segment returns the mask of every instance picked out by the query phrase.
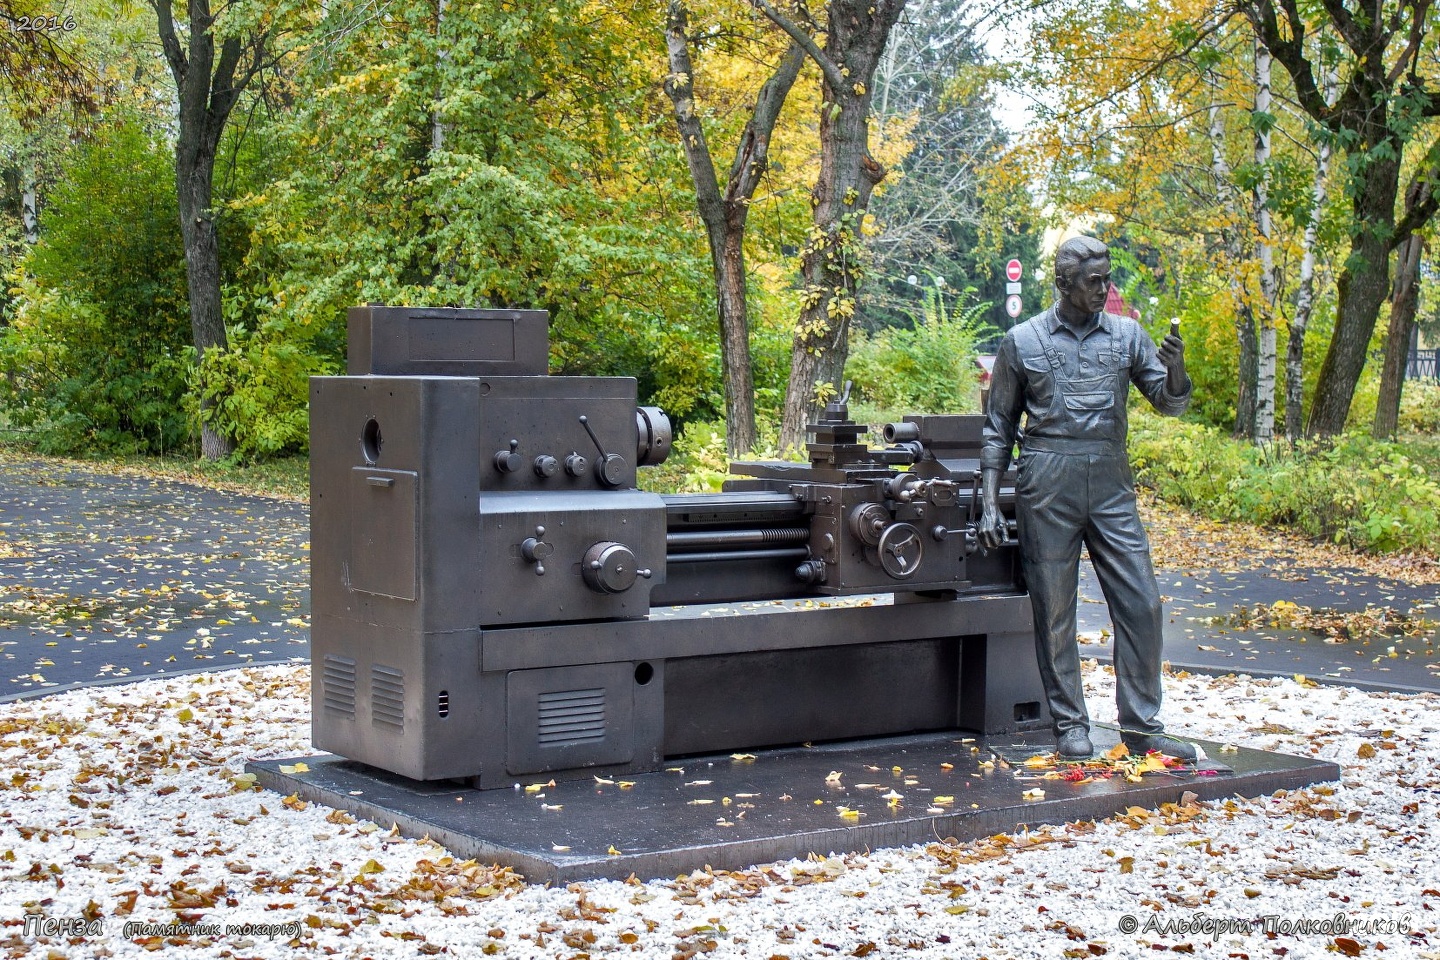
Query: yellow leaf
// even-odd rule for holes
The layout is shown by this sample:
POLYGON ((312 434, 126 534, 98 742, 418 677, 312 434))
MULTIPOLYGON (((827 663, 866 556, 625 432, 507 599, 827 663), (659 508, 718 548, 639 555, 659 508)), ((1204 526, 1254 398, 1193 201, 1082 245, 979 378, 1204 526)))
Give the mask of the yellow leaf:
POLYGON ((622 855, 623 851, 619 850, 612 843, 607 850, 607 854, 612 855, 622 855))
POLYGON ((837 784, 841 783, 842 773, 837 771, 831 771, 825 778, 825 783, 837 784))
POLYGON ((187 706, 179 711, 176 716, 183 723, 187 723, 193 720, 194 714, 187 706))
POLYGON ((1129 756, 1129 751, 1123 742, 1117 744, 1104 754, 1105 759, 1113 761, 1118 760, 1122 760, 1129 756))
POLYGON ((1163 772, 1167 769, 1161 755, 1152 753, 1146 756, 1136 767, 1136 772, 1141 774, 1149 772, 1163 772))
POLYGON ((359 872, 362 876, 375 874, 383 872, 385 868, 372 857, 360 866, 359 872))
POLYGON ((1030 801, 1042 799, 1045 797, 1045 791, 1040 788, 1031 788, 1023 792, 1022 796, 1025 800, 1030 801))
POLYGON ((942 795, 933 797, 932 802, 936 805, 942 805, 953 804, 955 800, 954 796, 946 795, 942 795))

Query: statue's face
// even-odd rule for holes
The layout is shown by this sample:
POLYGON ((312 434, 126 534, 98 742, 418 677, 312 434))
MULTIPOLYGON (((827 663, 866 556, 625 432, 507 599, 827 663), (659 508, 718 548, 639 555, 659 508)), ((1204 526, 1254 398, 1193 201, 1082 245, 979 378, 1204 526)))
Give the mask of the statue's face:
POLYGON ((1061 277, 1058 285, 1066 302, 1079 313, 1095 313, 1104 309, 1111 280, 1111 265, 1108 255, 1082 260, 1071 270, 1061 277))

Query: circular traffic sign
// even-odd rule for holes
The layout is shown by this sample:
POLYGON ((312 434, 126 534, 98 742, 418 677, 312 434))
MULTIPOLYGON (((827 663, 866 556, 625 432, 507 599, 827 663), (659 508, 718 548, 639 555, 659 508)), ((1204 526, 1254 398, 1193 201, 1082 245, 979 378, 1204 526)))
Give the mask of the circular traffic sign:
POLYGON ((1011 295, 1006 298, 1005 308, 1007 315, 1012 318, 1018 318, 1022 311, 1022 298, 1018 295, 1011 295))
POLYGON ((1006 265, 1006 273, 1007 279, 1011 282, 1017 282, 1021 280, 1023 271, 1021 262, 1017 259, 1010 259, 1006 265))

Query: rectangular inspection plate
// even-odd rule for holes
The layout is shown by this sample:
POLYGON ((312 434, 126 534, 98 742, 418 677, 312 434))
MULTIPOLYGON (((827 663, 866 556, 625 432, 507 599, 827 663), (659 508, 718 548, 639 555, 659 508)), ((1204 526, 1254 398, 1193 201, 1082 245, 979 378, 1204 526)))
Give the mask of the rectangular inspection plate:
MULTIPOLYGON (((523 786, 549 782, 544 776, 529 777, 512 789, 478 791, 452 782, 416 782, 328 755, 247 764, 265 788, 347 811, 414 837, 429 835, 459 856, 511 866, 533 883, 561 883, 590 878, 671 877, 707 866, 732 870, 777 860, 928 842, 939 838, 974 839, 1029 826, 1106 818, 1136 805, 1151 809, 1193 791, 1200 799, 1261 795, 1339 778, 1334 763, 1245 749, 1228 753, 1207 774, 1147 775, 1140 784, 1114 779, 1083 784, 1029 778, 1023 768, 980 764, 994 757, 987 744, 952 732, 756 752, 753 761, 722 756, 674 760, 671 770, 648 774, 562 782, 529 792, 523 786), (954 796, 944 813, 927 814, 935 796, 954 796), (1045 799, 1027 802, 1021 794, 1039 785, 1045 799), (841 805, 860 812, 858 821, 840 815, 841 805), (893 807, 883 796, 892 790, 904 798, 893 807), (281 773, 302 759, 309 771, 281 773), (826 781, 832 772, 840 773, 839 783, 826 781)), ((1113 732, 1096 730, 1096 748, 1101 754, 1115 742, 1113 732)), ((1007 738, 994 743, 998 751, 1016 749, 1007 738)), ((1201 742, 1209 756, 1219 756, 1219 745, 1201 742)))

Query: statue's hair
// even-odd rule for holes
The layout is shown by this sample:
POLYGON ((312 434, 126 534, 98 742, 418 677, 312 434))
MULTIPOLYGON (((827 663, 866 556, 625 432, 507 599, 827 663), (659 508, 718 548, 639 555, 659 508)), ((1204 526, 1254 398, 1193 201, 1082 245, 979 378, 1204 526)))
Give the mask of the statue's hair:
POLYGON ((1054 276, 1057 286, 1062 278, 1069 280, 1080 264, 1086 260, 1100 258, 1109 258, 1108 247, 1102 242, 1095 238, 1087 236, 1076 236, 1064 242, 1058 249, 1055 256, 1054 276))

